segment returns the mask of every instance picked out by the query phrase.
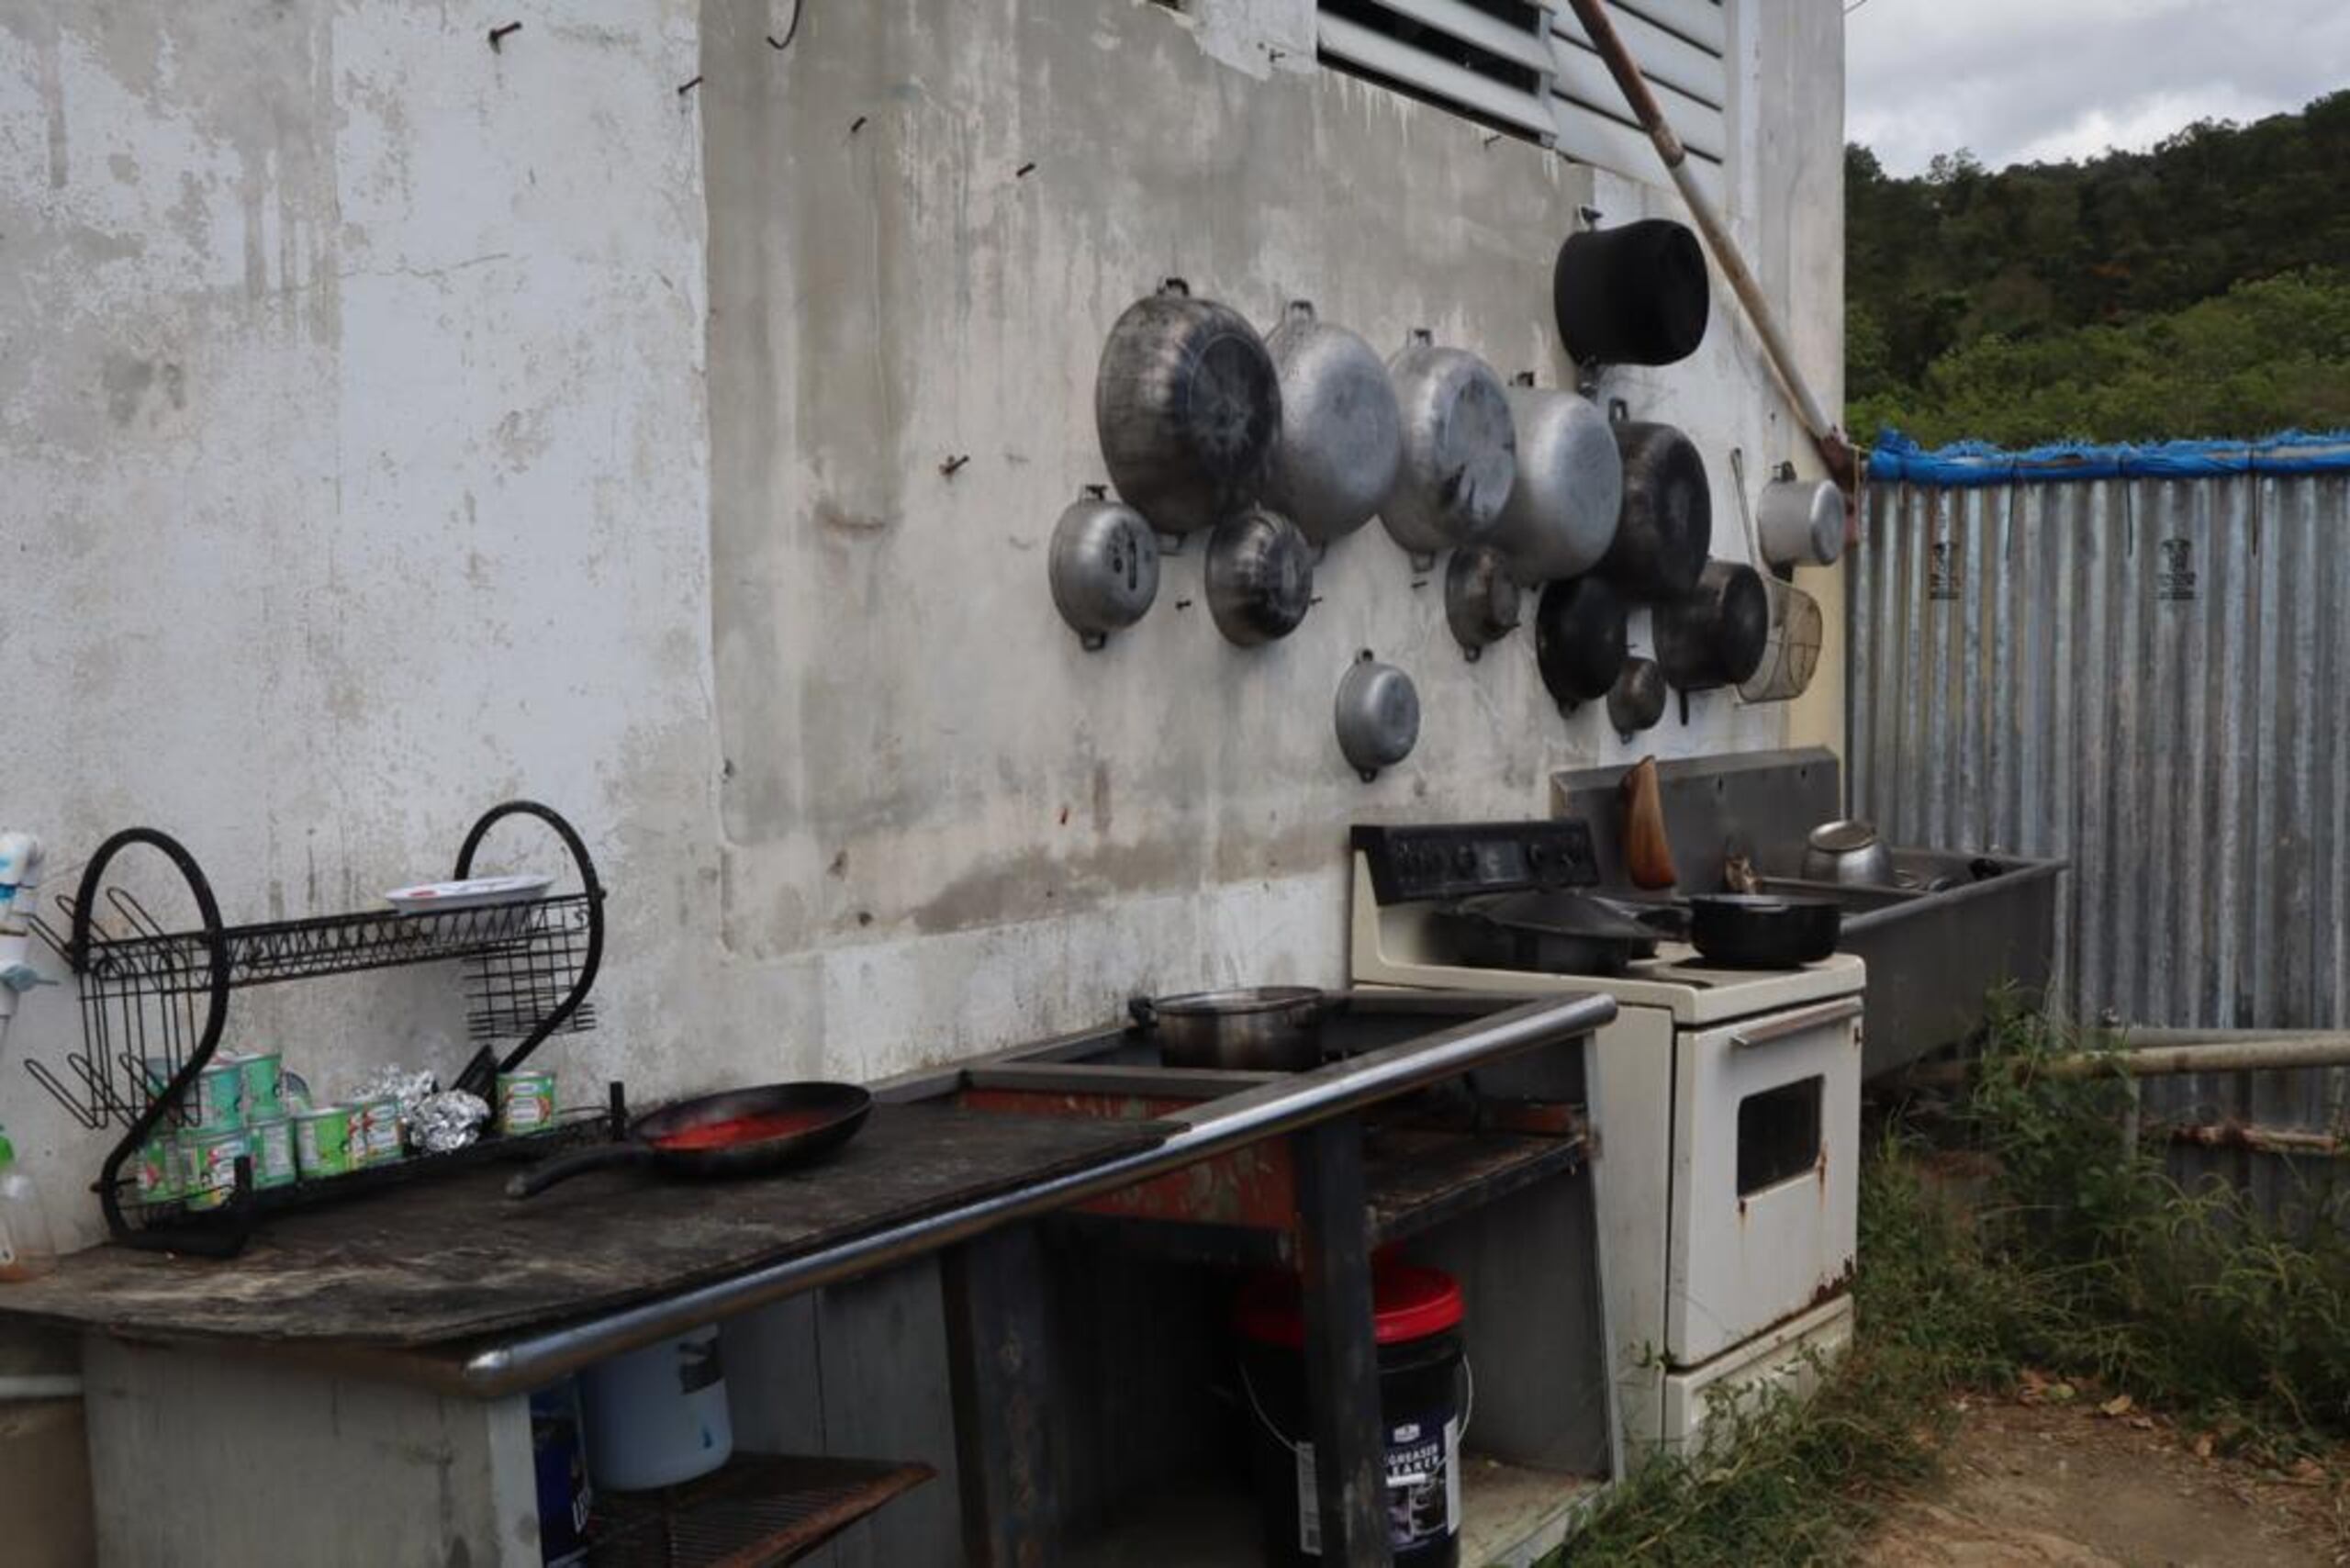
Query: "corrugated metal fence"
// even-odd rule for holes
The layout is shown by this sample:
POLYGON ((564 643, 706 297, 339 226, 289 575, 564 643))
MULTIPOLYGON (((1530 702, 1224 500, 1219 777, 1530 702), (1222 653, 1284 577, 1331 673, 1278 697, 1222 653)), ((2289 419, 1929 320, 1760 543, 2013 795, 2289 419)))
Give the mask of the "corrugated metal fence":
MULTIPOLYGON (((2336 474, 2011 482, 1971 488, 1901 481, 1871 484, 1851 592, 1849 756, 1854 807, 1898 843, 2002 849, 2071 859, 2060 907, 2056 992, 2075 1016, 2183 1026, 2288 1028, 2350 1025, 2350 477, 2336 474)), ((2316 1070, 2149 1082, 2148 1103, 2176 1120, 2238 1117, 2277 1126, 2335 1127, 2350 1101, 2350 1072, 2316 1070)))

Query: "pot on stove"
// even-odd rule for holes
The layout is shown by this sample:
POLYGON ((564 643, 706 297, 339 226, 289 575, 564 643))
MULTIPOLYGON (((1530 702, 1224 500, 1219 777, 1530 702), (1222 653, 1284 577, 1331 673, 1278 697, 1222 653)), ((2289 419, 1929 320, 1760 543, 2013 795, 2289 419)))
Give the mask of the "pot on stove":
POLYGON ((1295 1071, 1317 1067, 1322 1061, 1321 1023, 1335 1005, 1326 993, 1314 987, 1235 988, 1129 1001, 1129 1011, 1137 1025, 1156 1036, 1166 1067, 1254 1071, 1295 1071))

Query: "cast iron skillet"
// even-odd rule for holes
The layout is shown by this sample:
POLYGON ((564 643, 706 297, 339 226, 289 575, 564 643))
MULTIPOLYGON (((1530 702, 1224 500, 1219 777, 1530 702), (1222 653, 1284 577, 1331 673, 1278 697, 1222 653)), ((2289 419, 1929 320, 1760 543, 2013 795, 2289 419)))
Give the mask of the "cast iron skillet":
POLYGON ((514 1177, 506 1187, 509 1198, 527 1198, 575 1175, 610 1165, 652 1161, 666 1172, 692 1178, 722 1178, 760 1174, 815 1159, 846 1142, 867 1119, 872 1105, 870 1092, 856 1084, 803 1081, 731 1091, 678 1102, 636 1117, 624 1138, 548 1159, 514 1177), (692 1129, 741 1119, 782 1114, 810 1114, 820 1118, 805 1128, 778 1136, 748 1138, 711 1148, 686 1148, 665 1147, 663 1140, 692 1129))

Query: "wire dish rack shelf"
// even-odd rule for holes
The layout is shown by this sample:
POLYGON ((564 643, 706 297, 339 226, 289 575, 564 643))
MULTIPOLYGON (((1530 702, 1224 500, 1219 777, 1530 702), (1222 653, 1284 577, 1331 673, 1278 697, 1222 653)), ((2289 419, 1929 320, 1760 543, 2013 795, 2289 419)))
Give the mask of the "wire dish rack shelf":
POLYGON ((267 1189, 253 1186, 250 1158, 238 1160, 236 1188, 220 1208, 197 1211, 183 1202, 138 1203, 130 1170, 151 1139, 191 1125, 195 1081, 218 1050, 233 989, 439 962, 460 964, 472 1056, 452 1084, 495 1104, 497 1075, 518 1067, 551 1036, 593 1028, 596 1012, 587 1000, 601 963, 605 892, 583 842, 567 820, 541 803, 514 800, 493 807, 475 823, 457 856, 454 878, 465 879, 490 829, 508 818, 534 819, 556 836, 571 861, 577 890, 512 902, 404 913, 388 909, 232 925, 223 923, 209 880, 180 841, 154 828, 130 827, 107 839, 87 863, 75 891, 55 902, 67 924, 62 932, 36 915, 29 924, 79 977, 83 1050, 66 1055, 62 1070, 28 1059, 28 1071, 84 1126, 125 1128, 94 1183, 111 1235, 129 1244, 221 1256, 241 1249, 261 1212, 329 1203, 492 1158, 543 1154, 557 1144, 613 1136, 625 1104, 615 1084, 611 1105, 554 1130, 519 1137, 487 1136, 467 1148, 267 1189), (133 894, 106 879, 118 856, 137 846, 161 853, 185 882, 199 914, 195 928, 166 931, 133 894))

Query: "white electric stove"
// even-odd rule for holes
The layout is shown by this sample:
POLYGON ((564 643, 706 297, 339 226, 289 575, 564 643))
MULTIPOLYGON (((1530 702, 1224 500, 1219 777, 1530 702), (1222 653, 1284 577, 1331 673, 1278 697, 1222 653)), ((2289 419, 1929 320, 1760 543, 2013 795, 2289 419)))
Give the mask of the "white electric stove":
POLYGON ((1612 975, 1488 967, 1468 962, 1441 910, 1455 899, 1595 881, 1586 823, 1563 821, 1356 828, 1349 946, 1355 984, 1527 993, 1598 991, 1618 1001, 1618 1018, 1595 1038, 1590 1103, 1606 1304, 1628 1454, 1696 1442, 1727 1405, 1772 1385, 1807 1394, 1818 1369, 1850 1344, 1855 1248, 1863 963, 1848 954, 1790 971, 1707 969, 1691 949, 1668 942, 1612 975))

